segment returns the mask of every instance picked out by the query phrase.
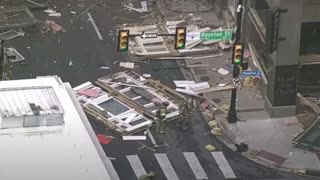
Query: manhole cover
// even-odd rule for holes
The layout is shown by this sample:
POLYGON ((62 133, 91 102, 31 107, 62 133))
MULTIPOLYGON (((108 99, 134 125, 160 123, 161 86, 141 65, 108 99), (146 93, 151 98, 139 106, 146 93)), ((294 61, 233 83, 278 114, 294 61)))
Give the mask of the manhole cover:
POLYGON ((216 103, 220 103, 221 101, 221 99, 219 98, 213 98, 212 101, 216 103))
POLYGON ((211 79, 207 76, 204 76, 200 77, 200 80, 204 82, 207 81, 209 81, 211 79))

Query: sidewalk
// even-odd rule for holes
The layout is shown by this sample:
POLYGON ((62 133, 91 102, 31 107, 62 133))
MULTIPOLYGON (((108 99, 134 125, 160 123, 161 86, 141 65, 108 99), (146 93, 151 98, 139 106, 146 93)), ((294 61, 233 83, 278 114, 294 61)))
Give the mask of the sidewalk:
MULTIPOLYGON (((239 122, 235 124, 229 124, 226 120, 226 114, 219 114, 215 117, 224 130, 224 134, 220 138, 226 145, 235 150, 234 144, 242 142, 248 144, 250 150, 243 154, 243 155, 263 165, 283 170, 289 171, 293 169, 304 169, 308 168, 318 170, 320 170, 320 161, 316 154, 293 147, 291 141, 298 133, 302 131, 302 127, 295 117, 291 117, 278 119, 271 119, 264 110, 264 100, 259 92, 255 92, 255 87, 248 89, 244 88, 238 89, 237 102, 238 117, 244 121, 239 122)), ((213 68, 217 69, 222 68, 231 71, 226 62, 231 56, 231 51, 220 51, 223 55, 219 57, 198 60, 192 59, 186 60, 186 64, 192 64, 197 63, 210 64, 205 68, 191 68, 190 70, 194 79, 198 82, 202 82, 207 81, 213 87, 220 83, 226 83, 231 84, 232 76, 231 72, 227 75, 222 75, 211 69, 213 68)), ((181 12, 184 6, 179 6, 167 5, 165 8, 165 3, 171 1, 157 1, 158 6, 165 19, 171 20, 180 16, 179 7, 181 12)), ((214 102, 227 109, 230 102, 231 91, 222 91, 213 93, 205 93, 205 97, 213 100, 214 102)), ((202 17, 202 19, 217 26, 222 24, 217 18, 210 6, 206 6, 198 9, 192 13, 202 17)), ((192 5, 192 1, 183 3, 192 5)))

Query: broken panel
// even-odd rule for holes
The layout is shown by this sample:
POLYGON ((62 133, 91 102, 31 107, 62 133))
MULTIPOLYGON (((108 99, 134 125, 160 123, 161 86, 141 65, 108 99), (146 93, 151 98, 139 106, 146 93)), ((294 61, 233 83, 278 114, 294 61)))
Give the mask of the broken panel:
POLYGON ((127 71, 125 72, 120 72, 104 77, 98 79, 99 82, 115 90, 117 90, 124 95, 128 99, 132 100, 140 106, 141 106, 154 115, 156 111, 157 107, 154 103, 156 100, 164 102, 165 101, 169 102, 169 108, 170 112, 167 116, 168 121, 178 118, 179 112, 179 105, 184 99, 180 97, 180 99, 172 96, 168 93, 164 93, 164 91, 159 91, 158 87, 155 86, 155 84, 149 83, 146 79, 132 71, 127 71), (122 84, 111 84, 115 79, 117 80, 121 79, 122 84))
POLYGON ((140 113, 136 111, 132 108, 128 106, 123 102, 120 101, 107 92, 89 82, 77 86, 73 89, 76 92, 77 98, 81 104, 85 112, 91 116, 97 121, 103 125, 113 130, 120 135, 124 135, 131 134, 135 132, 139 131, 148 127, 152 124, 152 121, 145 117, 140 113))

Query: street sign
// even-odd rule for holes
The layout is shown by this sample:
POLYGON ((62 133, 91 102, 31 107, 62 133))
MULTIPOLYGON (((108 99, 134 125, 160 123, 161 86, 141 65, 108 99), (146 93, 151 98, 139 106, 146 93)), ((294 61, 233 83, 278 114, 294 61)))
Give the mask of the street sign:
POLYGON ((232 81, 233 86, 237 88, 241 85, 241 82, 239 78, 233 78, 232 81))
POLYGON ((187 41, 196 40, 200 40, 200 32, 190 32, 186 34, 186 39, 187 41))
POLYGON ((142 33, 140 37, 143 38, 157 38, 158 34, 157 36, 157 33, 142 33))
POLYGON ((259 71, 241 71, 243 72, 239 75, 244 76, 260 76, 261 74, 261 72, 259 71))
POLYGON ((200 35, 200 40, 230 40, 232 37, 232 30, 223 30, 221 31, 217 31, 205 32, 201 32, 200 35))

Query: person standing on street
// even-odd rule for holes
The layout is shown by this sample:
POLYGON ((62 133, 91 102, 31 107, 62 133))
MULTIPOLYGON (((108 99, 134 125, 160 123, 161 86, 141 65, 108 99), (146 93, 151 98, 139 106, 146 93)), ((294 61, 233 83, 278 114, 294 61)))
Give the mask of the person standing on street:
POLYGON ((183 129, 187 129, 190 119, 190 114, 193 110, 194 109, 192 105, 193 101, 190 97, 180 110, 180 117, 177 123, 177 126, 180 127, 182 126, 183 129))
POLYGON ((157 131, 160 132, 162 134, 166 133, 165 132, 166 122, 167 124, 166 119, 167 121, 166 117, 167 113, 168 115, 168 111, 167 107, 169 106, 169 102, 163 102, 159 109, 158 109, 156 113, 157 131))

